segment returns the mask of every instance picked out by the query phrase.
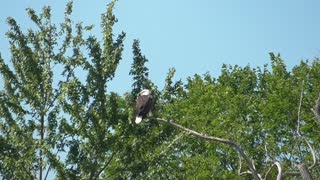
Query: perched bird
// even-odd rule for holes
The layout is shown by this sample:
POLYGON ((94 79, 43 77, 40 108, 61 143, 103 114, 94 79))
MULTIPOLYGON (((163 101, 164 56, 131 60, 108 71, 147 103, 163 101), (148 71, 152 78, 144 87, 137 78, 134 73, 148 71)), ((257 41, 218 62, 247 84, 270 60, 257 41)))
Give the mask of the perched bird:
POLYGON ((151 94, 151 91, 147 89, 145 89, 140 92, 138 98, 137 96, 136 105, 136 113, 137 113, 135 121, 136 124, 140 123, 147 115, 150 111, 152 106, 153 100, 153 98, 151 94))

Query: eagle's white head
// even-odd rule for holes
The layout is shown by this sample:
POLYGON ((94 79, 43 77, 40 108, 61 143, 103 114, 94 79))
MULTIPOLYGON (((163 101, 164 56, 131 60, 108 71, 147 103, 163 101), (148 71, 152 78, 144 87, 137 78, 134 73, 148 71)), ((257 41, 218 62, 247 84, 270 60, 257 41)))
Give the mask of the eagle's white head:
POLYGON ((147 89, 144 89, 138 94, 143 95, 151 95, 151 91, 147 89))

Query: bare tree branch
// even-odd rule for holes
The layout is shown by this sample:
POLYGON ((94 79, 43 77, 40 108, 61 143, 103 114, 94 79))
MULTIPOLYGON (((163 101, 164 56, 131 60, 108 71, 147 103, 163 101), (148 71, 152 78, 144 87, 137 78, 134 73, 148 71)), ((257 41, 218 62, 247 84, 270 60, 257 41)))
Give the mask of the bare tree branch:
POLYGON ((241 176, 247 174, 252 174, 251 171, 247 170, 248 171, 240 172, 239 175, 241 176))
POLYGON ((268 170, 265 175, 264 180, 266 180, 268 176, 268 175, 271 171, 273 167, 277 166, 278 170, 277 180, 279 179, 280 180, 282 175, 282 170, 281 165, 280 163, 276 161, 274 157, 271 157, 271 156, 268 151, 266 143, 265 146, 266 158, 269 158, 267 157, 271 158, 274 163, 272 165, 268 170))
MULTIPOLYGON (((267 157, 265 158, 269 158, 273 161, 271 162, 276 162, 276 160, 274 156, 271 156, 271 155, 268 150, 267 148, 267 144, 264 145, 264 146, 266 154, 265 156, 267 157)), ((267 163, 267 160, 266 161, 267 163)))
POLYGON ((313 109, 312 107, 311 110, 314 114, 318 123, 320 123, 320 93, 319 96, 313 109))
POLYGON ((241 175, 241 171, 242 165, 241 156, 239 154, 239 165, 238 174, 241 175))
POLYGON ((272 169, 275 165, 276 164, 272 164, 272 165, 268 170, 265 175, 264 180, 266 180, 269 173, 270 173, 272 169))
POLYGON ((203 134, 197 132, 190 129, 184 127, 171 121, 159 118, 157 118, 157 120, 165 122, 173 126, 189 133, 192 135, 193 135, 202 139, 204 139, 208 141, 213 141, 222 143, 230 146, 237 150, 243 159, 244 158, 252 175, 254 179, 259 180, 261 179, 254 166, 251 161, 248 157, 244 152, 244 151, 239 145, 234 142, 230 140, 217 137, 210 136, 203 134))
POLYGON ((285 178, 285 177, 294 176, 300 176, 300 173, 298 172, 285 172, 287 173, 283 173, 282 177, 285 178))
POLYGON ((282 170, 281 166, 279 162, 278 162, 273 163, 277 166, 278 171, 277 180, 281 180, 282 176, 282 170))
POLYGON ((239 155, 239 165, 238 174, 241 176, 245 174, 252 174, 249 170, 241 172, 242 166, 242 162, 240 154, 239 155))
POLYGON ((307 144, 309 148, 312 155, 313 160, 313 164, 308 168, 310 170, 314 168, 317 163, 316 152, 315 152, 313 147, 312 146, 306 139, 307 138, 302 137, 303 139, 307 144))
POLYGON ((267 180, 267 177, 270 172, 271 172, 272 168, 276 166, 278 171, 277 178, 276 180, 281 180, 283 176, 282 174, 282 170, 281 165, 279 162, 276 162, 272 164, 272 165, 268 170, 265 175, 264 180, 267 180))

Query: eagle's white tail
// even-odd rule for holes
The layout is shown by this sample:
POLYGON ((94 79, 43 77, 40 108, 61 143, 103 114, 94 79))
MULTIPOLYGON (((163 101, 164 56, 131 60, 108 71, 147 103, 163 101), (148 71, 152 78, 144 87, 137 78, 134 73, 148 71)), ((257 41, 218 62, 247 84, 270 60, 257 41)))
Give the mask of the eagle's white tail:
POLYGON ((142 121, 142 117, 138 116, 137 116, 135 120, 135 123, 138 124, 142 121))

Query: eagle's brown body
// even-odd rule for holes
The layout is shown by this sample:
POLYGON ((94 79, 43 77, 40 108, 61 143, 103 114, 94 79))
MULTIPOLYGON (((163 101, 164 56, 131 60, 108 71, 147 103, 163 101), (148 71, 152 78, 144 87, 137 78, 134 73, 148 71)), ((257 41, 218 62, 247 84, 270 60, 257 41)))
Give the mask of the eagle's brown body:
POLYGON ((142 95, 138 96, 136 103, 136 118, 135 120, 136 124, 140 123, 148 114, 151 110, 153 102, 153 99, 151 94, 150 91, 145 89, 146 90, 142 90, 139 94, 141 94, 142 95))

